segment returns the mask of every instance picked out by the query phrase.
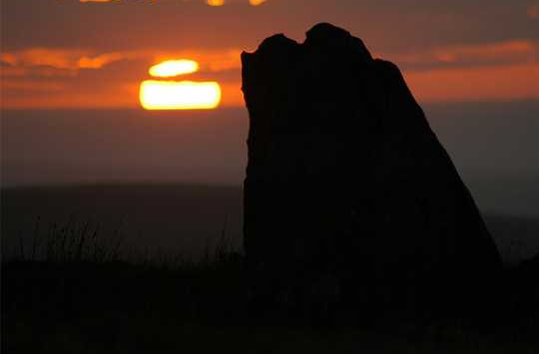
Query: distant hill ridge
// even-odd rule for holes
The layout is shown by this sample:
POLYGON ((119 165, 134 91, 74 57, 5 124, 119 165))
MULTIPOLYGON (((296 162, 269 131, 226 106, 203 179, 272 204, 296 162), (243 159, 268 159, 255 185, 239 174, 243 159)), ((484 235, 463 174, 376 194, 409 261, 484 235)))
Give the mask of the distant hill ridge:
MULTIPOLYGON (((73 215, 78 223, 88 221, 100 225, 105 232, 110 232, 123 222, 122 230, 127 242, 141 248, 154 250, 160 248, 174 252, 179 252, 195 257, 200 257, 208 241, 215 243, 221 235, 221 231, 225 228, 227 236, 237 248, 241 248, 242 198, 242 189, 238 187, 228 187, 176 184, 103 184, 95 185, 49 186, 1 189, 2 206, 1 211, 2 241, 6 243, 3 251, 17 249, 19 233, 26 239, 31 239, 34 234, 37 218, 41 218, 41 229, 43 233, 54 223, 63 224, 73 215)), ((539 252, 539 218, 531 218, 493 214, 486 214, 485 221, 499 248, 505 262, 516 263, 539 252)))

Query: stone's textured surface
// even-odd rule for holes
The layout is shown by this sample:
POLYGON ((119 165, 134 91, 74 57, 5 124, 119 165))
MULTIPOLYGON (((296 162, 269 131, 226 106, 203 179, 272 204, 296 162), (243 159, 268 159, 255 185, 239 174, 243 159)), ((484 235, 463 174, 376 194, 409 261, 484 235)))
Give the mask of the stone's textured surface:
POLYGON ((298 288, 300 293, 323 279, 331 279, 333 293, 370 284, 412 283, 424 278, 458 286, 467 279, 477 281, 501 266, 499 255, 474 202, 446 152, 430 128, 423 112, 412 96, 397 66, 389 62, 372 58, 362 41, 344 30, 328 24, 319 24, 310 30, 304 43, 299 44, 280 34, 266 39, 254 54, 242 53, 243 91, 250 118, 250 128, 248 140, 249 156, 245 186, 244 244, 249 268, 260 292, 278 292, 282 289, 298 288))

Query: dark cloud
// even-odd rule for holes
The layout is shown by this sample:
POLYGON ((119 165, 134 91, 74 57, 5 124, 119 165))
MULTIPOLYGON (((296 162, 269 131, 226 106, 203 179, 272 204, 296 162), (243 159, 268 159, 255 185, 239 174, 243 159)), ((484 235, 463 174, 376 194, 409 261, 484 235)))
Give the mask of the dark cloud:
POLYGON ((165 49, 190 48, 219 48, 236 47, 253 49, 261 39, 275 32, 283 32, 301 41, 305 31, 316 22, 327 21, 343 26, 364 39, 375 51, 386 52, 394 50, 417 49, 452 44, 494 42, 515 39, 539 39, 539 23, 529 16, 530 2, 523 0, 508 1, 494 0, 487 3, 466 1, 436 2, 424 0, 403 0, 398 2, 385 0, 270 0, 262 6, 254 7, 243 1, 220 7, 209 7, 202 1, 167 0, 145 1, 116 1, 109 3, 83 3, 67 0, 2 1, 2 42, 5 48, 11 50, 27 47, 86 47, 107 51, 130 50, 142 47, 156 46, 165 49))

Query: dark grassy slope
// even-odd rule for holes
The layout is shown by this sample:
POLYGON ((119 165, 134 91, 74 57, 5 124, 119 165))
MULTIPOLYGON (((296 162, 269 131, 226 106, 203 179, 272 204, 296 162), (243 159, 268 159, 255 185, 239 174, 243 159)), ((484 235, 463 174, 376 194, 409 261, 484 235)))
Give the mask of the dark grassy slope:
MULTIPOLYGON (((241 188, 231 187, 161 184, 163 185, 133 184, 129 185, 94 185, 80 186, 16 188, 1 190, 2 205, 1 209, 3 253, 12 255, 20 253, 19 240, 22 236, 27 252, 31 246, 30 240, 34 238, 37 226, 39 235, 46 235, 54 225, 61 227, 70 222, 79 228, 88 221, 91 227, 97 227, 104 238, 113 236, 117 230, 122 239, 123 245, 135 248, 140 251, 154 252, 160 250, 195 258, 202 256, 207 246, 213 246, 224 232, 235 248, 241 248, 242 200, 241 188)), ((539 252, 539 219, 493 214, 486 214, 485 219, 505 261, 512 263, 530 257, 539 252)))
POLYGON ((170 254, 181 254, 187 258, 198 257, 204 253, 206 246, 212 246, 222 236, 223 230, 226 237, 239 247, 241 232, 241 190, 233 187, 213 187, 192 185, 152 184, 134 185, 99 185, 4 189, 2 193, 2 238, 8 252, 20 253, 19 236, 23 238, 27 247, 31 246, 30 240, 35 238, 37 226, 40 235, 46 235, 56 225, 58 229, 70 223, 74 226, 80 227, 89 221, 91 229, 99 227, 100 234, 106 238, 118 233, 124 246, 146 252, 165 251, 170 254))
POLYGON ((528 259, 539 253, 539 218, 534 218, 492 214, 487 214, 484 217, 490 231, 497 243, 498 247, 501 251, 504 258, 505 263, 510 264, 516 264, 523 260, 528 259))
MULTIPOLYGON (((90 263, 12 262, 2 266, 2 353, 77 353, 210 352, 219 351, 245 353, 295 353, 299 352, 332 353, 365 351, 384 353, 403 352, 426 353, 535 353, 539 346, 539 338, 535 335, 539 329, 539 289, 533 280, 539 269, 538 265, 506 272, 501 280, 502 290, 487 300, 496 305, 484 318, 464 317, 447 317, 395 318, 383 308, 378 308, 376 317, 363 317, 361 313, 348 314, 343 319, 303 317, 297 312, 272 311, 272 317, 258 317, 259 311, 252 311, 240 259, 236 257, 222 257, 213 262, 169 268, 152 265, 130 265, 123 263, 90 263)), ((373 308, 377 304, 363 304, 373 308)))
MULTIPOLYGON (((74 262, 72 256, 62 257, 63 248, 55 256, 56 262, 34 262, 29 260, 37 216, 41 216, 39 233, 47 237, 50 223, 64 223, 72 215, 77 215, 67 229, 74 232, 70 236, 78 237, 85 220, 102 225, 102 238, 112 237, 120 219, 124 218, 125 243, 137 245, 144 251, 145 246, 159 247, 176 254, 189 251, 203 253, 209 235, 216 243, 222 235, 224 215, 228 215, 226 229, 235 246, 239 245, 241 233, 241 190, 237 188, 170 185, 149 185, 56 187, 2 190, 2 238, 17 253, 17 228, 29 239, 24 246, 26 261, 2 263, 2 352, 106 353, 111 352, 206 352, 215 351, 295 353, 307 351, 315 353, 368 351, 373 352, 475 352, 496 353, 514 352, 533 353, 539 348, 537 335, 539 290, 535 281, 539 267, 537 263, 507 270, 500 278, 500 292, 492 294, 488 321, 462 317, 438 319, 426 316, 418 320, 395 319, 381 307, 373 319, 355 315, 339 327, 326 318, 315 327, 311 320, 301 320, 301 312, 287 313, 271 318, 261 318, 249 308, 249 293, 244 279, 241 257, 225 252, 218 252, 211 262, 187 263, 175 258, 161 258, 158 252, 134 259, 138 264, 111 261, 115 257, 87 258, 87 262, 74 262), (138 240, 132 238, 137 227, 142 235, 138 240)), ((526 234, 530 239, 539 228, 539 223, 525 219, 492 216, 486 219, 498 242, 526 234)), ((531 246, 521 241, 505 242, 509 253, 530 252, 531 246)), ((86 255, 93 255, 91 247, 86 255)), ((43 241, 39 247, 47 247, 43 241)))

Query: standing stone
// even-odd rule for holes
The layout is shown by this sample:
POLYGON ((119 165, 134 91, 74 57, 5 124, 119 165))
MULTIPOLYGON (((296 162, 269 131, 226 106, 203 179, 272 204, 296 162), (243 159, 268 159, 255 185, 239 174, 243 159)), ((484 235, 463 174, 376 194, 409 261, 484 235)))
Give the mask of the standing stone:
MULTIPOLYGON (((363 42, 346 31, 328 24, 320 24, 309 30, 304 44, 299 44, 281 34, 266 39, 255 53, 242 53, 243 92, 250 117, 247 175, 244 186, 244 245, 254 292, 289 301, 292 295, 300 302, 319 293, 326 297, 340 297, 344 292, 360 298, 395 301, 395 288, 401 289, 427 286, 433 288, 443 284, 443 291, 488 279, 501 265, 500 257, 470 193, 460 178, 450 158, 430 128, 423 112, 412 96, 397 66, 384 60, 373 59, 363 42)), ((398 296, 402 298, 407 291, 402 289, 398 296)))

